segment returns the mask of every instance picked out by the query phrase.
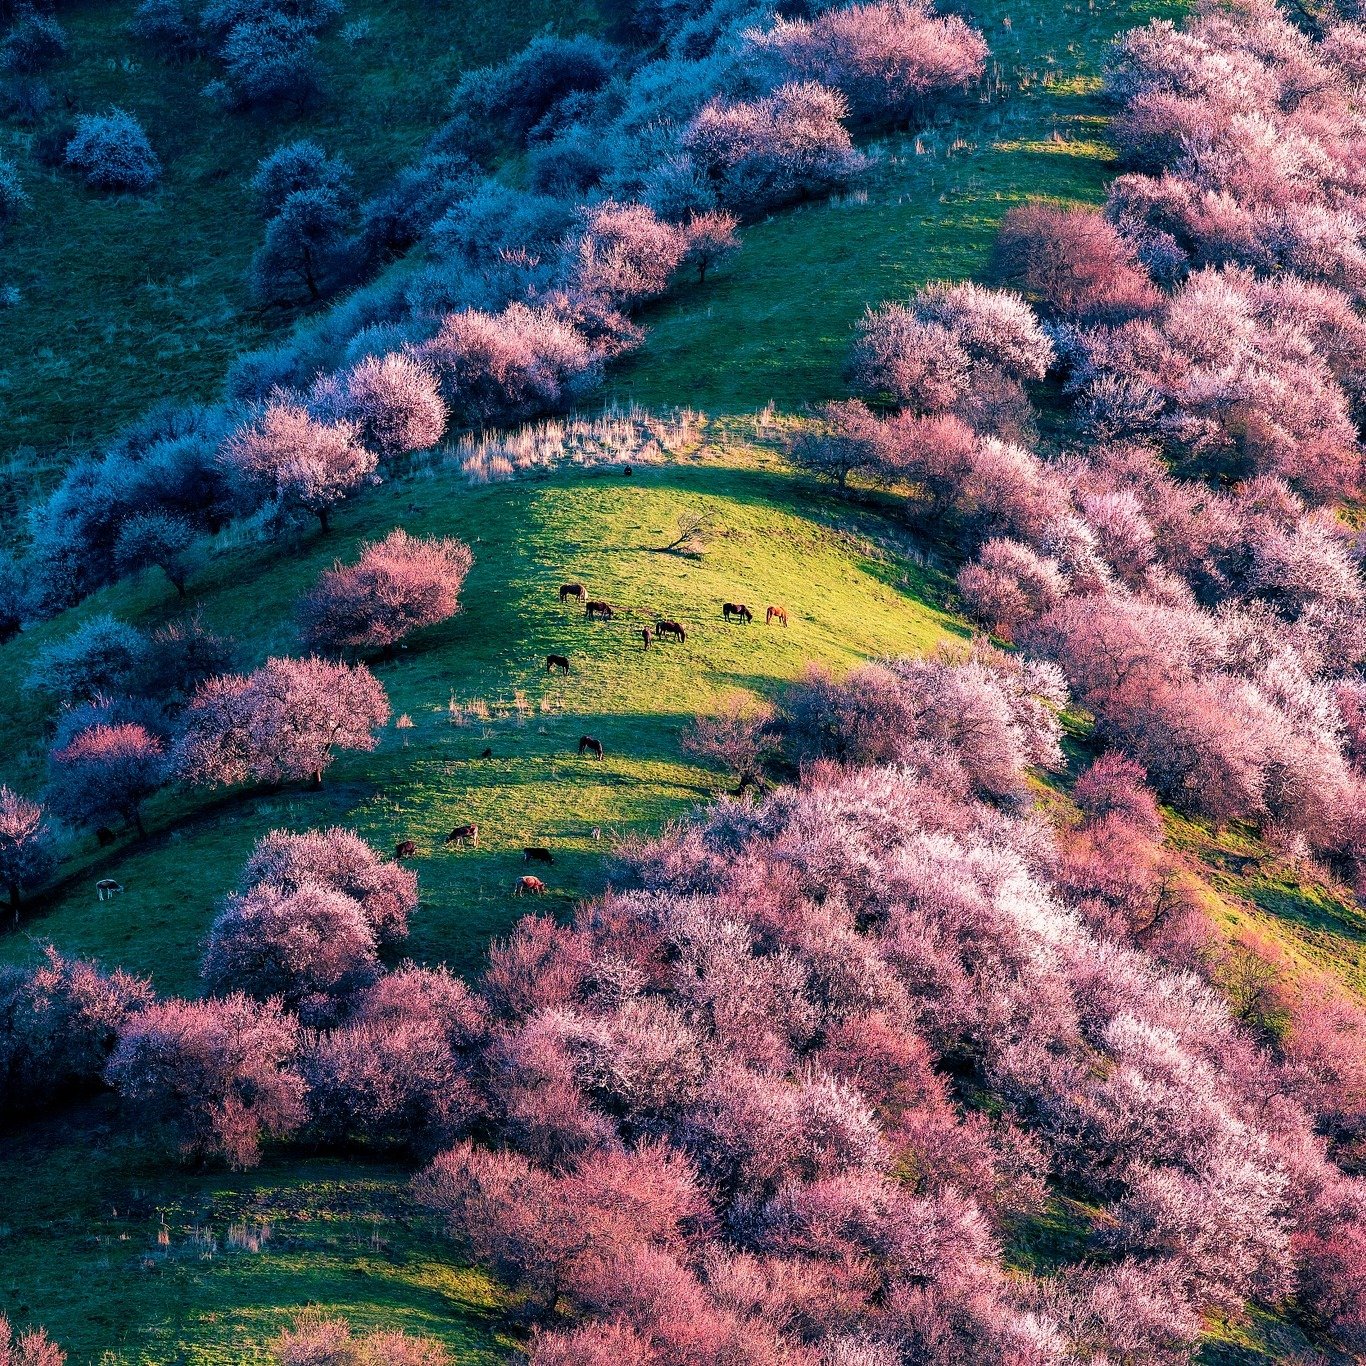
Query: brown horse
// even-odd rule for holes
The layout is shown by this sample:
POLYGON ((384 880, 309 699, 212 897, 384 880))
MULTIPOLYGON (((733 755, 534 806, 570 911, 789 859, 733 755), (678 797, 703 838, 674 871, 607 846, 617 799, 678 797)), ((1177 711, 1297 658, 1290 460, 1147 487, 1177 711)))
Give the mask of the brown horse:
POLYGON ((455 827, 446 837, 444 842, 447 846, 454 844, 467 844, 474 847, 478 847, 478 826, 473 823, 455 827))
POLYGON ((653 632, 648 626, 641 629, 641 633, 644 650, 650 647, 653 637, 653 632))
POLYGON ((524 862, 528 863, 535 862, 553 865, 554 859, 550 850, 543 847, 525 847, 523 853, 524 862))
POLYGON ((665 636, 669 636, 680 642, 686 642, 686 630, 680 623, 670 620, 658 620, 655 626, 655 635, 662 640, 665 636))
POLYGON ((551 654, 546 657, 546 672, 548 673, 558 669, 562 673, 567 675, 570 671, 569 659, 564 656, 551 654))
POLYGON ((559 599, 561 604, 570 599, 582 600, 586 598, 586 587, 579 583, 566 583, 559 586, 559 599))
POLYGON ((723 616, 728 623, 733 616, 739 618, 747 625, 752 622, 752 613, 745 604, 729 603, 723 604, 723 616))
POLYGON ((416 845, 414 841, 410 839, 406 839, 397 843, 395 847, 395 860, 400 860, 412 857, 416 854, 416 845))
POLYGON ((785 609, 779 606, 773 605, 768 605, 766 613, 766 625, 770 625, 774 620, 778 620, 785 629, 788 625, 788 615, 785 609))
POLYGON ((586 735, 581 737, 578 746, 578 755, 583 756, 586 752, 595 755, 599 760, 603 760, 603 746, 601 741, 586 735))
POLYGON ((525 894, 536 895, 543 895, 546 891, 546 885, 538 877, 526 875, 519 878, 513 888, 513 895, 520 896, 525 894))
POLYGON ((611 619, 614 615, 613 608, 605 601, 591 600, 586 603, 585 614, 589 619, 611 619))

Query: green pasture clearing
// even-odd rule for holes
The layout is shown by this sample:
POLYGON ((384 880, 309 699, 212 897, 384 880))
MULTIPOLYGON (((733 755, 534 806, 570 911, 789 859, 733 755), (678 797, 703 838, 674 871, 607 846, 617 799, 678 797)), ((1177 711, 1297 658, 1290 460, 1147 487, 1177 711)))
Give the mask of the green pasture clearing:
MULTIPOLYGON (((454 535, 471 544, 475 557, 460 617, 417 638, 395 660, 374 665, 395 711, 376 752, 341 756, 320 792, 161 794, 148 806, 149 838, 98 852, 89 834, 79 837, 64 886, 0 944, 0 958, 26 959, 34 936, 152 977, 164 991, 193 991, 202 936, 255 840, 271 828, 346 823, 386 849, 402 837, 416 840, 423 899, 405 953, 470 971, 524 905, 510 896, 528 843, 554 848, 547 908, 562 911, 601 885, 604 857, 621 834, 651 830, 710 798, 725 780, 681 754, 679 731, 733 688, 770 697, 814 660, 841 669, 874 654, 923 650, 965 629, 939 608, 947 583, 915 562, 894 521, 874 509, 829 497, 754 445, 729 442, 675 465, 572 474, 472 489, 451 469, 382 488, 346 506, 331 536, 307 538, 292 555, 259 545, 226 553, 191 585, 192 607, 240 642, 245 665, 299 648, 291 625, 296 601, 335 558, 353 559, 359 542, 402 524, 412 533, 454 535), (700 557, 665 552, 681 513, 713 512, 717 537, 700 557), (560 605, 556 588, 565 580, 581 581, 618 610, 611 623, 588 623, 579 605, 560 605), (688 642, 643 648, 639 629, 663 615, 685 623, 688 642), (468 820, 481 826, 480 849, 447 851, 442 837, 468 820), (757 614, 754 626, 723 623, 721 603, 747 601, 757 614), (128 889, 116 900, 98 903, 92 883, 109 875, 128 889), (604 742, 605 759, 578 758, 575 746, 584 733, 604 742), (788 608, 790 629, 762 624, 768 602, 788 608), (548 653, 570 656, 570 677, 545 674, 548 653)), ((28 791, 41 782, 44 704, 16 688, 0 701, 0 741, 11 755, 3 776, 28 791)), ((85 605, 151 625, 180 608, 155 572, 85 605)), ((41 643, 70 631, 78 617, 71 613, 0 650, 4 676, 21 680, 41 643)))
POLYGON ((0 151, 17 161, 34 206, 6 235, 0 283, 18 286, 23 302, 0 313, 0 427, 2 515, 85 444, 108 436, 162 400, 202 401, 217 395, 231 361, 292 324, 292 311, 258 306, 250 296, 245 273, 264 232, 246 187, 259 158, 286 141, 308 135, 352 162, 359 192, 370 194, 411 161, 445 115, 447 98, 461 70, 508 56, 549 23, 568 33, 595 26, 594 0, 503 0, 495 5, 458 0, 347 0, 345 15, 324 37, 319 52, 323 93, 318 105, 297 118, 284 111, 227 112, 199 93, 219 72, 211 59, 169 63, 125 31, 137 0, 73 0, 60 8, 72 51, 48 76, 55 108, 33 129, 0 122, 0 151), (69 172, 44 168, 31 154, 37 138, 71 121, 63 98, 69 94, 81 114, 119 104, 142 120, 164 169, 163 183, 147 197, 111 196, 88 191, 69 172))
POLYGON ((0 1156, 0 1179, 7 1194, 0 1220, 0 1308, 15 1324, 42 1324, 67 1352, 70 1366, 234 1366, 269 1362, 266 1344, 306 1308, 344 1316, 360 1331, 394 1328, 442 1340, 462 1366, 487 1366, 505 1359, 512 1344, 500 1327, 506 1296, 484 1274, 455 1264, 443 1232, 407 1195, 408 1172, 388 1163, 292 1156, 244 1174, 181 1171, 124 1136, 108 1101, 86 1106, 66 1123, 33 1125, 0 1156))

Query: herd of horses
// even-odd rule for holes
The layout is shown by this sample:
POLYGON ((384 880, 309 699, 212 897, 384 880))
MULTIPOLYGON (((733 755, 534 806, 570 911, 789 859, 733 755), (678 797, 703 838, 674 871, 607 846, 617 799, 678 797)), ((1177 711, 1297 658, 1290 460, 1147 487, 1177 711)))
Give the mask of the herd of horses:
MULTIPOLYGON (((610 603, 605 600, 588 598, 587 587, 581 583, 564 583, 559 586, 559 600, 561 604, 571 601, 583 602, 586 618, 591 621, 609 621, 615 618, 616 612, 610 603)), ((639 629, 643 648, 648 649, 654 641, 667 639, 682 643, 687 641, 687 629, 678 621, 660 618, 652 626, 647 625, 639 629)), ((727 602, 722 605, 722 617, 728 623, 736 619, 746 625, 753 623, 754 613, 745 603, 727 602)), ((787 611, 781 606, 769 604, 765 610, 765 624, 771 626, 775 621, 786 628, 789 623, 787 611)), ((570 673, 568 656, 552 654, 546 656, 546 672, 570 673)))
MULTIPOLYGON (((588 620, 611 621, 617 615, 608 601, 588 598, 586 586, 580 583, 563 583, 559 589, 559 603, 574 601, 583 603, 588 620)), ((655 640, 687 643, 687 629, 677 620, 661 619, 640 629, 644 649, 648 649, 655 640)), ((479 830, 477 824, 470 823, 454 827, 442 842, 446 846, 479 847, 479 830)), ((727 602, 722 605, 722 617, 728 623, 736 619, 747 626, 753 622, 753 611, 745 603, 727 602)), ((541 895, 547 891, 546 884, 538 877, 524 874, 513 886, 513 895, 541 895)), ((580 757, 588 755, 602 761, 605 749, 600 739, 584 734, 578 741, 577 752, 580 757)), ((530 845, 523 850, 523 862, 553 865, 554 859, 550 849, 530 845)), ((545 672, 567 675, 571 672, 569 656, 549 653, 545 660, 545 672)), ((394 859, 398 861, 417 856, 417 846, 414 840, 405 838, 395 844, 394 859)), ((766 626, 777 622, 784 627, 789 625, 788 612, 779 605, 768 605, 765 614, 766 626)), ((102 879, 96 886, 101 901, 122 891, 123 887, 112 879, 102 879)), ((101 848, 115 841, 114 832, 103 826, 96 832, 101 848)), ((484 760, 492 759, 493 753, 490 746, 478 756, 484 760)))

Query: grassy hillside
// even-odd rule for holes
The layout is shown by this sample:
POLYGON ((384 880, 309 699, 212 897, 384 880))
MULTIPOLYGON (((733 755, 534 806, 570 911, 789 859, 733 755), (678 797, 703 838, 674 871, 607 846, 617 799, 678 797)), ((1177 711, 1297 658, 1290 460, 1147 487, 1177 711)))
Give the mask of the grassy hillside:
MULTIPOLYGON (((685 463, 639 469, 629 482, 613 469, 468 490, 455 469, 395 484, 348 505, 333 535, 310 540, 284 559, 273 546, 227 553, 190 589, 205 621, 238 639, 246 665, 298 647, 291 623, 295 602, 335 558, 354 559, 358 542, 400 524, 413 533, 454 535, 470 543, 476 556, 459 618, 418 638, 395 661, 375 665, 395 711, 377 752, 342 757, 319 794, 295 789, 204 798, 168 791, 150 805, 151 838, 98 854, 82 836, 68 884, 26 926, 31 933, 144 973, 164 990, 193 990, 201 937, 254 841, 268 829, 345 822, 386 848, 405 836, 417 841, 424 898, 408 951, 468 971, 518 908, 509 895, 526 843, 554 847, 553 902, 560 908, 599 884, 602 856, 618 833, 651 828, 709 798, 723 779, 684 759, 677 735, 691 717, 734 687, 769 695, 814 659, 839 667, 874 653, 922 649, 960 626, 930 605, 943 588, 894 548, 896 527, 870 511, 853 514, 783 468, 731 426, 685 463), (688 510, 715 514, 718 536, 700 558, 661 551, 688 510), (567 578, 584 582, 619 609, 613 623, 587 623, 579 606, 559 604, 556 587, 567 578), (661 615, 676 617, 690 629, 687 643, 642 649, 639 627, 661 615), (446 852, 441 839, 453 825, 471 820, 482 827, 479 851, 446 852), (719 606, 728 598, 749 601, 761 617, 752 627, 723 624, 719 606), (100 906, 91 888, 103 876, 117 877, 128 891, 100 906), (789 608, 791 628, 764 628, 761 611, 771 601, 789 608), (585 732, 604 741, 604 761, 577 758, 577 740, 585 732), (567 652, 574 673, 547 677, 544 657, 567 652)), ((28 789, 41 781, 42 703, 17 691, 0 703, 0 743, 12 757, 6 776, 28 789)), ((178 608, 159 576, 150 574, 87 605, 152 624, 178 608)), ((5 646, 0 661, 5 677, 22 678, 41 642, 72 629, 70 616, 5 646)), ((13 959, 33 952, 23 935, 0 939, 0 954, 13 959)))
POLYGON ((56 105, 35 129, 0 122, 0 151, 17 161, 34 207, 7 236, 0 283, 18 286, 23 302, 0 313, 5 359, 0 365, 0 471, 7 479, 8 505, 64 458, 64 449, 108 435, 162 399, 196 402, 216 395, 231 360, 293 322, 287 310, 258 307, 249 296, 245 272, 263 231, 246 186, 260 157, 289 139, 308 135, 351 160, 362 195, 375 190, 412 158, 445 116, 447 97, 461 70, 503 58, 549 23, 569 33, 594 25, 594 0, 507 0, 498 4, 470 4, 452 0, 348 0, 343 19, 325 35, 320 50, 324 94, 316 107, 297 118, 281 111, 225 112, 199 93, 218 71, 209 59, 169 64, 125 31, 137 0, 73 0, 60 10, 72 51, 48 76, 56 105), (66 171, 44 169, 32 155, 35 142, 68 124, 67 95, 81 114, 120 104, 142 120, 166 173, 159 189, 145 197, 110 196, 88 191, 66 171))
POLYGON ((480 1273, 451 1264, 449 1243, 407 1196, 407 1173, 395 1166, 320 1158, 271 1162, 248 1174, 182 1172, 120 1137, 108 1106, 94 1105, 76 1115, 74 1124, 29 1127, 21 1145, 7 1144, 0 1168, 8 1198, 0 1230, 0 1309, 14 1321, 44 1323, 68 1353, 70 1366, 233 1366, 268 1362, 265 1344, 305 1308, 344 1313, 359 1328, 397 1327, 445 1342, 461 1366, 493 1366, 511 1344, 498 1325, 504 1302, 496 1285, 480 1273))
POLYGON ((712 412, 753 411, 771 402, 786 410, 844 395, 840 375, 853 324, 868 305, 907 294, 928 280, 981 276, 1000 220, 1012 206, 1037 195, 1084 203, 1100 202, 1114 170, 1105 138, 1106 107, 1097 94, 1107 45, 1117 33, 1155 17, 1174 17, 1185 9, 1180 0, 1082 0, 1022 5, 1006 0, 969 0, 951 7, 982 29, 992 48, 991 90, 956 117, 918 135, 892 137, 867 149, 876 161, 862 191, 771 218, 746 230, 742 253, 704 285, 664 302, 645 320, 650 330, 645 349, 628 362, 609 387, 614 397, 658 406, 681 399, 712 412))

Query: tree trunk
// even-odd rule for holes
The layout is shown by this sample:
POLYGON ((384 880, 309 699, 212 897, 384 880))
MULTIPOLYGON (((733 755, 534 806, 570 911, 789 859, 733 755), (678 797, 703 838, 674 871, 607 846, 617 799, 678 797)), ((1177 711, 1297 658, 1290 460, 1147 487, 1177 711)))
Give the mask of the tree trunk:
POLYGON ((320 768, 314 770, 311 776, 311 786, 315 789, 321 789, 323 782, 322 770, 320 768))
POLYGON ((132 815, 132 820, 139 836, 146 837, 146 832, 141 813, 139 808, 134 808, 132 815))
POLYGON ((10 907, 13 912, 13 923, 17 927, 19 923, 20 911, 20 888, 18 884, 13 882, 8 885, 9 903, 10 907))
POLYGON ((325 508, 317 511, 317 515, 319 520, 322 533, 326 534, 330 529, 330 510, 325 508))

